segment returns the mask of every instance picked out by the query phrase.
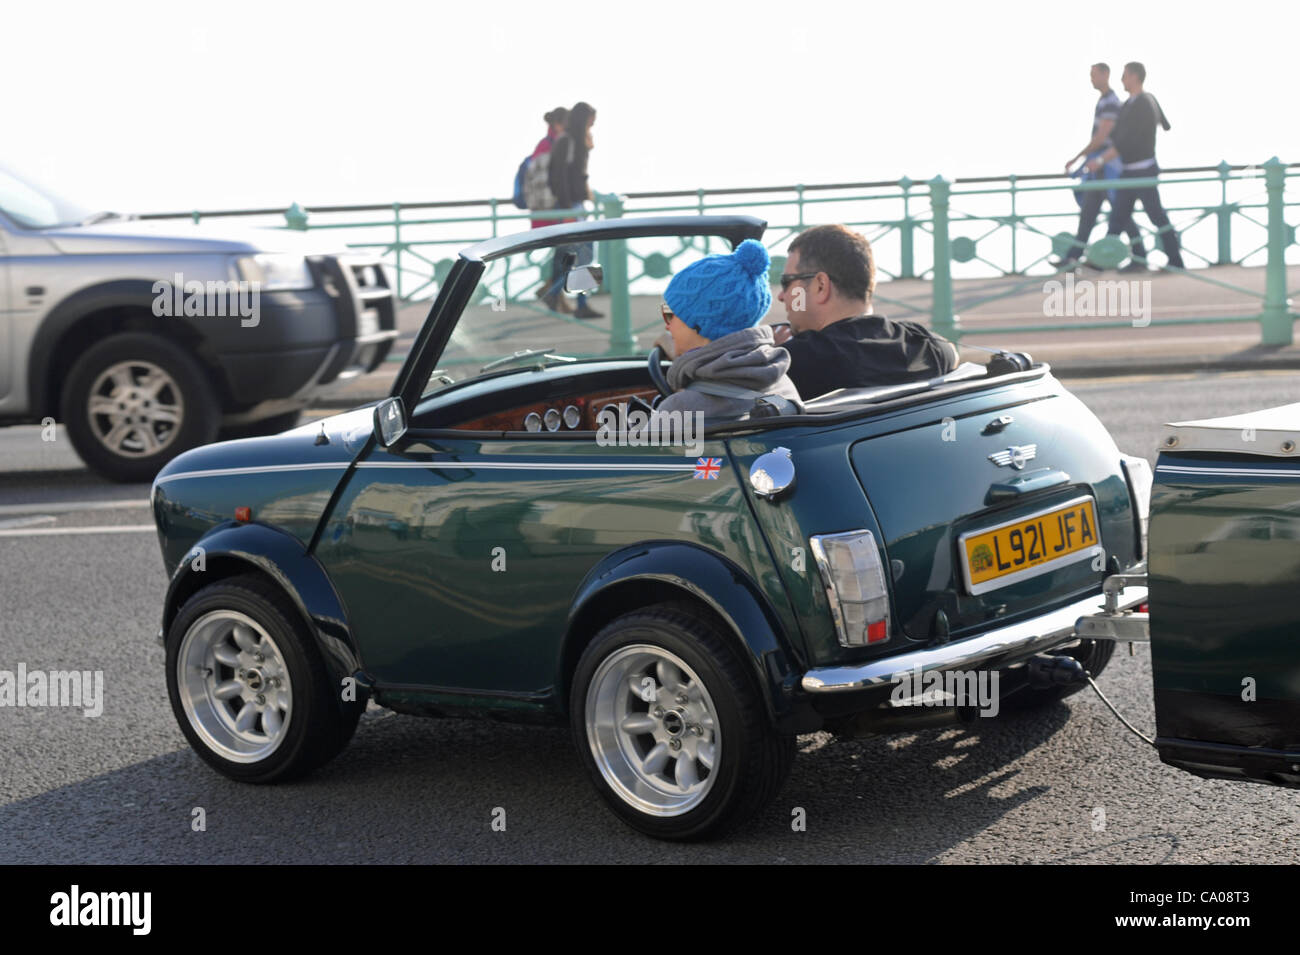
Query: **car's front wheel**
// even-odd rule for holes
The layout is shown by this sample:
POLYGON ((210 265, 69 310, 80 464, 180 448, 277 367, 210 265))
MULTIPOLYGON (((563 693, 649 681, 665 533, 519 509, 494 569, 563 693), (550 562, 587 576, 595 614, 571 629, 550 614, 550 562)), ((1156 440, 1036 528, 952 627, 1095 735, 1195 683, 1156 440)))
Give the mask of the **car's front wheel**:
POLYGON ((795 738, 774 732, 757 689, 737 653, 707 618, 679 605, 659 605, 620 616, 605 627, 585 650, 575 670, 570 703, 572 730, 580 756, 599 792, 618 816, 643 833, 662 839, 685 840, 718 836, 744 823, 774 798, 789 771, 795 752, 795 738))
POLYGON ((206 586, 189 599, 177 614, 166 635, 167 685, 173 711, 183 733, 200 757, 227 776, 240 781, 260 783, 287 781, 305 775, 335 756, 351 738, 366 700, 342 702, 343 687, 332 684, 319 652, 293 605, 274 587, 257 576, 240 576, 206 586))
POLYGON ((91 346, 72 366, 62 389, 61 411, 70 440, 84 462, 101 474, 115 481, 150 481, 165 464, 183 451, 215 440, 220 418, 220 405, 203 367, 180 346, 161 336, 133 332, 115 334, 91 346))

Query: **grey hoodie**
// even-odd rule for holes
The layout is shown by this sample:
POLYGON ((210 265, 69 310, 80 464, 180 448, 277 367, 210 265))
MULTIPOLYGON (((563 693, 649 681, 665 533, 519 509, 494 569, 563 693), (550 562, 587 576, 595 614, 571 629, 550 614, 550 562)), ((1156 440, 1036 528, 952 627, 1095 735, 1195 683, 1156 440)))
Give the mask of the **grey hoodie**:
POLYGON ((673 411, 702 411, 706 418, 740 419, 753 410, 755 401, 749 399, 722 397, 686 389, 693 381, 721 383, 796 400, 800 399, 799 393, 786 374, 790 361, 789 353, 783 348, 775 345, 771 326, 759 325, 728 334, 678 356, 668 368, 667 381, 675 393, 662 399, 656 407, 656 412, 673 411))

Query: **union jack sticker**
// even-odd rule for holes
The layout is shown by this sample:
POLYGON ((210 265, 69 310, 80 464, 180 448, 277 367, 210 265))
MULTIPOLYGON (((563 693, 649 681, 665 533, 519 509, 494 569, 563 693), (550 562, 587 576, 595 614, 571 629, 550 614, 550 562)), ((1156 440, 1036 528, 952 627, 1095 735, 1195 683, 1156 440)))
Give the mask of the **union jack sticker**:
POLYGON ((704 458, 702 457, 697 459, 694 472, 694 478, 704 480, 716 480, 721 469, 722 463, 722 458, 704 458))

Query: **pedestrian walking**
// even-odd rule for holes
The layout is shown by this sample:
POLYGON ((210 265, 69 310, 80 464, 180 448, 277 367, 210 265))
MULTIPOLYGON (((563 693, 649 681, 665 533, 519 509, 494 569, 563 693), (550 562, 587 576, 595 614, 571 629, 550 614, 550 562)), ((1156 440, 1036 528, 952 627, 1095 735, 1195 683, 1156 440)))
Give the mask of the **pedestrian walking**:
MULTIPOLYGON (((1159 103, 1154 96, 1144 90, 1146 72, 1143 63, 1134 61, 1126 64, 1120 81, 1130 96, 1121 109, 1111 135, 1112 145, 1100 156, 1087 164, 1094 173, 1113 158, 1118 157, 1124 162, 1120 180, 1158 177, 1159 169, 1155 156, 1156 125, 1168 131, 1171 127, 1159 103)), ((1126 230, 1131 221, 1135 203, 1140 199, 1144 212, 1158 230, 1169 268, 1183 268, 1179 239, 1161 202, 1157 185, 1117 191, 1108 226, 1108 235, 1116 235, 1126 230)), ((1135 248, 1133 260, 1125 267, 1124 271, 1143 271, 1147 268, 1146 255, 1135 248)))
MULTIPOLYGON (((564 133, 557 138, 551 148, 549 166, 549 184, 559 209, 573 208, 594 197, 588 181, 588 158, 593 145, 591 129, 595 122, 596 110, 586 102, 578 102, 569 112, 564 133)), ((544 299, 552 309, 561 299, 560 294, 564 279, 564 263, 571 259, 579 262, 591 253, 591 243, 560 247, 556 251, 552 272, 552 280, 544 299)), ((579 295, 574 317, 586 319, 603 317, 601 313, 589 307, 585 295, 579 295)), ((577 221, 571 218, 563 221, 577 221)))
MULTIPOLYGON (((569 113, 568 108, 560 106, 546 113, 543 118, 547 125, 547 133, 537 144, 531 156, 524 183, 525 202, 530 211, 536 212, 557 207, 555 197, 549 186, 549 159, 555 142, 564 134, 569 113)), ((538 286, 537 297, 543 299, 551 310, 566 314, 571 313, 573 308, 558 293, 558 289, 552 290, 553 281, 556 270, 554 256, 551 267, 552 282, 538 286)), ((564 220, 539 218, 535 216, 529 221, 533 229, 558 224, 564 220)))
MULTIPOLYGON (((1097 178, 1118 179, 1122 171, 1122 161, 1117 157, 1104 165, 1099 174, 1087 170, 1087 162, 1099 157, 1112 145, 1111 134, 1121 109, 1119 98, 1109 85, 1110 67, 1105 62, 1099 62, 1090 66, 1090 83, 1100 96, 1094 109, 1091 137, 1087 145, 1068 160, 1065 166, 1066 172, 1087 181, 1097 178), (1086 162, 1071 174, 1071 168, 1080 158, 1086 162)), ((1059 261, 1052 263, 1056 268, 1069 269, 1082 257, 1103 203, 1108 197, 1114 207, 1115 190, 1078 190, 1075 194, 1081 209, 1075 242, 1059 261)), ((1131 240, 1134 255, 1144 255, 1140 230, 1130 217, 1126 230, 1131 240)))

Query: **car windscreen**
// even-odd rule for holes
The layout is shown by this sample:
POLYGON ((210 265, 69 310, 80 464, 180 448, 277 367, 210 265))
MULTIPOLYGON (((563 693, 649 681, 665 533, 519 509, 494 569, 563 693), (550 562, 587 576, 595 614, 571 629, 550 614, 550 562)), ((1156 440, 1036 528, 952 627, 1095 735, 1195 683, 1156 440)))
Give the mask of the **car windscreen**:
POLYGON ((676 271, 710 253, 728 253, 732 247, 724 237, 698 236, 635 237, 622 240, 554 246, 504 256, 489 263, 422 393, 506 369, 559 364, 599 357, 644 359, 654 344, 665 344, 665 326, 660 308, 664 289, 676 271), (600 267, 599 286, 582 296, 563 290, 569 269, 600 267))
POLYGON ((36 184, 32 179, 0 164, 0 209, 15 223, 23 228, 40 229, 79 223, 86 219, 93 211, 59 196, 47 188, 36 184))

